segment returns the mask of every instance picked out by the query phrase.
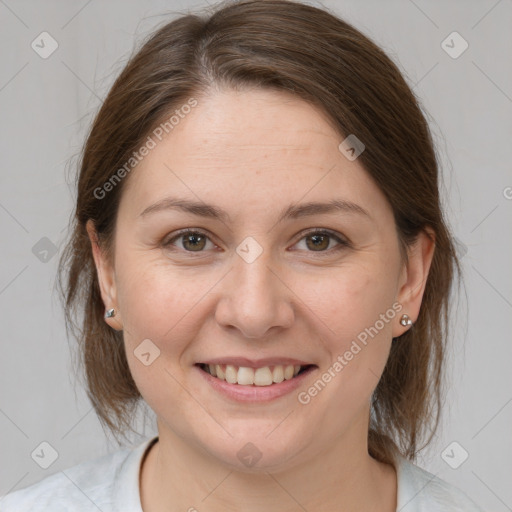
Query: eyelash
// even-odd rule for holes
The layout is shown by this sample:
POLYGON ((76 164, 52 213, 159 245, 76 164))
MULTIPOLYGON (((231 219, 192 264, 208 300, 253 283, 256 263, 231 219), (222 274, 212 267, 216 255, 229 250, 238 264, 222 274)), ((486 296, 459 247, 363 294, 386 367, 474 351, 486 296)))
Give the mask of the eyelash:
MULTIPOLYGON (((339 244, 333 248, 320 251, 306 251, 309 252, 314 253, 318 252, 320 256, 324 254, 330 254, 334 251, 337 251, 351 246, 350 242, 342 237, 334 231, 327 229, 320 229, 316 228, 305 232, 297 243, 309 236, 316 235, 328 235, 339 244)), ((195 229, 187 228, 176 233, 170 238, 163 242, 162 245, 164 248, 168 248, 172 246, 174 241, 188 234, 197 234, 205 237, 213 243, 213 242, 208 235, 208 233, 199 228, 195 229)), ((206 251, 189 251, 183 250, 183 252, 193 254, 197 252, 199 254, 206 251)))

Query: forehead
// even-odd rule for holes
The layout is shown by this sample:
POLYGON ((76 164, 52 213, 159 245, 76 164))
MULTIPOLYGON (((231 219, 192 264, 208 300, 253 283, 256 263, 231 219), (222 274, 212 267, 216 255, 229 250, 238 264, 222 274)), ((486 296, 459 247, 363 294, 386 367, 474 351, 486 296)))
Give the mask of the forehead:
POLYGON ((349 161, 337 148, 344 137, 338 134, 327 117, 319 110, 297 97, 285 92, 258 89, 240 92, 230 91, 217 92, 207 97, 197 99, 197 106, 182 116, 169 133, 162 138, 132 172, 122 196, 129 196, 130 207, 141 207, 170 193, 196 199, 214 195, 243 207, 252 204, 263 207, 270 204, 298 201, 303 197, 309 200, 325 199, 325 193, 348 194, 351 200, 366 202, 379 199, 380 192, 358 161, 349 161))

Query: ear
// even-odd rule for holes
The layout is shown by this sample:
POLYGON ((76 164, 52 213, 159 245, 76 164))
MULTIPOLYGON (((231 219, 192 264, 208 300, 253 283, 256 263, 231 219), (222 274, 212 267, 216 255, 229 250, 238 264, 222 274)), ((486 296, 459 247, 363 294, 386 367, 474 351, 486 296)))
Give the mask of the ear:
MULTIPOLYGON (((407 314, 414 324, 418 317, 427 280, 435 249, 435 234, 433 230, 427 227, 425 231, 421 231, 412 246, 407 248, 408 261, 403 267, 400 279, 398 296, 397 300, 403 307, 400 313, 399 320, 402 314, 407 314)), ((399 321, 393 325, 392 337, 398 337, 410 328, 409 326, 402 326, 399 321)))
POLYGON ((117 301, 117 293, 115 281, 115 273, 113 268, 107 259, 99 244, 99 240, 95 228, 93 221, 89 219, 86 224, 86 228, 91 244, 93 256, 97 272, 100 290, 103 302, 105 306, 105 310, 114 308, 115 312, 114 316, 109 318, 105 318, 105 321, 108 325, 116 330, 122 330, 122 323, 117 301))

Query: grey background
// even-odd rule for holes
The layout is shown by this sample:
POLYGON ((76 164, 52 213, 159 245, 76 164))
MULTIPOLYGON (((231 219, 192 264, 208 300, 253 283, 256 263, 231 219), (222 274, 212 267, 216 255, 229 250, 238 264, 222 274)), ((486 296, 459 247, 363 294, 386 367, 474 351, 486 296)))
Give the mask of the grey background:
MULTIPOLYGON (((71 186, 76 158, 93 116, 137 41, 168 19, 166 11, 196 10, 207 3, 183 1, 28 1, 0 0, 1 47, 0 80, 0 228, 1 238, 0 309, 2 332, 0 367, 0 496, 86 460, 119 448, 106 437, 73 370, 70 348, 74 343, 66 338, 60 303, 53 289, 58 258, 75 195, 71 186), (51 56, 44 60, 30 46, 42 31, 48 31, 60 46, 51 56), (48 469, 41 469, 30 455, 44 440, 54 447, 59 456, 48 469)), ((464 268, 467 297, 461 295, 450 359, 451 386, 445 406, 444 421, 435 442, 424 450, 417 464, 462 489, 488 511, 512 510, 512 444, 511 440, 512 408, 510 321, 512 310, 512 229, 512 174, 511 170, 512 102, 512 0, 428 2, 424 0, 364 1, 327 0, 323 3, 374 39, 397 62, 427 110, 443 164, 445 209, 458 240, 464 268), (446 53, 440 43, 455 30, 470 44, 467 50, 455 60, 446 53), (440 455, 455 440, 470 456, 455 470, 440 455)), ((151 422, 144 423, 138 418, 140 435, 131 439, 135 443, 157 432, 151 422)), ((452 460, 460 459, 461 447, 449 452, 452 460)))

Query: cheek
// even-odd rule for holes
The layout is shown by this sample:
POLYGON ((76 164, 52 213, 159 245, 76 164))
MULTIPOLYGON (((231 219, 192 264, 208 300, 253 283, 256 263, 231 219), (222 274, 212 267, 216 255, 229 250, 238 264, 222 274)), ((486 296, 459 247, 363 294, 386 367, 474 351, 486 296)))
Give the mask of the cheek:
MULTIPOLYGON (((393 279, 393 271, 386 271, 386 266, 373 263, 366 265, 360 264, 337 269, 319 278, 300 276, 293 288, 312 315, 320 320, 318 323, 323 335, 333 340, 334 345, 337 338, 339 346, 343 349, 346 339, 355 338, 364 329, 374 325, 381 315, 391 308, 396 294, 396 288, 393 279)), ((382 328, 379 322, 380 330, 388 331, 391 327, 389 322, 382 328)))
POLYGON ((362 264, 340 269, 330 277, 314 282, 302 278, 302 288, 298 295, 302 294, 310 312, 310 316, 318 327, 317 331, 328 356, 324 361, 322 372, 331 371, 325 377, 333 383, 328 385, 334 394, 326 393, 323 399, 340 403, 340 407, 359 408, 369 399, 378 382, 386 363, 389 354, 393 321, 398 322, 398 314, 393 307, 396 294, 396 288, 391 263, 372 261, 372 264, 362 264))
POLYGON ((186 315, 205 292, 200 290, 206 288, 193 279, 188 282, 160 262, 140 258, 137 262, 127 259, 119 265, 118 276, 119 287, 118 300, 123 319, 126 343, 135 344, 146 338, 154 339, 156 343, 160 343, 172 329, 182 329, 186 323, 186 315))
POLYGON ((194 339, 199 324, 194 307, 212 285, 204 281, 197 286, 197 279, 185 279, 161 263, 148 258, 132 259, 126 258, 119 265, 117 270, 119 286, 118 300, 123 320, 123 334, 130 372, 144 400, 156 411, 165 411, 171 403, 173 409, 186 408, 191 398, 177 382, 182 381, 181 357, 188 345, 190 339, 194 339))

